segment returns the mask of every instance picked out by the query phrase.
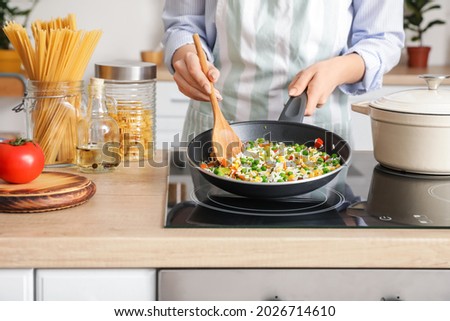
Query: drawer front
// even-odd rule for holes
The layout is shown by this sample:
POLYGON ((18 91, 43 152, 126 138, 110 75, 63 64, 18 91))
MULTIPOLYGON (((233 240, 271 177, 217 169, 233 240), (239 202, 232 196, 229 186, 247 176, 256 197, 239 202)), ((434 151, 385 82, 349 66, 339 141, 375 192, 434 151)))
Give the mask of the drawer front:
POLYGON ((306 300, 310 301, 337 300, 450 300, 450 270, 374 270, 332 269, 258 270, 243 270, 235 269, 225 270, 215 269, 213 270, 160 270, 158 274, 158 300, 165 300, 306 300))

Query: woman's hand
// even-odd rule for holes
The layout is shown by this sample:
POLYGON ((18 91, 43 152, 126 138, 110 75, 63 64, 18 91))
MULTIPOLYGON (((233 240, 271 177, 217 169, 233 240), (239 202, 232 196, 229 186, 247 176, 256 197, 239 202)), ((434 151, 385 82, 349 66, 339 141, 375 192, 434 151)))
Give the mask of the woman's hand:
POLYGON ((327 100, 336 87, 342 84, 349 83, 354 83, 361 80, 364 74, 365 66, 363 59, 357 53, 353 53, 348 55, 336 57, 316 63, 298 73, 294 78, 289 85, 288 90, 290 96, 297 96, 306 90, 308 98, 305 115, 312 115, 316 108, 320 108, 327 100))
MULTIPOLYGON (((208 66, 209 70, 207 76, 202 71, 199 59, 196 52, 195 46, 192 44, 188 44, 176 50, 172 58, 172 62, 175 72, 173 77, 178 86, 179 90, 185 95, 195 100, 204 101, 209 101, 211 90, 210 81, 216 82, 220 75, 219 70, 212 64, 208 61, 208 66)), ((217 90, 215 92, 217 98, 221 101, 222 97, 217 90)))

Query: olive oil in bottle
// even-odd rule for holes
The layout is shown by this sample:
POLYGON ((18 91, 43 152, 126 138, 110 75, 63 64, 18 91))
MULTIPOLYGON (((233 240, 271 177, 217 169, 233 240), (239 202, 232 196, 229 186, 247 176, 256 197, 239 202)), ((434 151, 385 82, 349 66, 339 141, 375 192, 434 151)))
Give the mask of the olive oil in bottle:
POLYGON ((78 126, 77 159, 77 166, 81 172, 90 173, 94 173, 109 172, 119 165, 121 157, 119 153, 120 145, 120 137, 119 128, 116 121, 109 114, 104 93, 103 79, 91 78, 88 88, 88 100, 86 113, 86 117, 80 120, 78 126))

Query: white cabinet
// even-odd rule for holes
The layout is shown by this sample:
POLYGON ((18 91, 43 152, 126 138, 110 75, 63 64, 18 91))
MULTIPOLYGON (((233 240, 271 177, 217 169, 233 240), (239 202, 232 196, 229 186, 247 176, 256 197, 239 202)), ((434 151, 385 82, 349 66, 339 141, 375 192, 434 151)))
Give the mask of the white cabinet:
POLYGON ((181 138, 181 134, 185 117, 189 102, 189 98, 185 96, 179 91, 175 81, 159 81, 157 84, 156 123, 156 132, 157 148, 159 149, 163 148, 170 149, 171 145, 174 141, 179 142, 181 138))
POLYGON ((34 274, 32 269, 0 269, 0 301, 28 301, 34 299, 34 274))
POLYGON ((156 271, 153 269, 38 269, 36 273, 36 300, 58 301, 62 300, 77 301, 151 301, 156 299, 156 271))

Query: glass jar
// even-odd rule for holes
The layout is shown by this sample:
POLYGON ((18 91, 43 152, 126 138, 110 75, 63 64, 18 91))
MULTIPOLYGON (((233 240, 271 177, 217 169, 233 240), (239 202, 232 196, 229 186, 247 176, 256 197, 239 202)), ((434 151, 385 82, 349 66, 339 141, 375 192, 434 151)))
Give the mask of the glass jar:
POLYGON ((120 153, 124 161, 136 161, 146 159, 152 159, 154 154, 156 118, 156 65, 152 63, 138 62, 122 62, 101 63, 95 64, 95 77, 104 79, 106 96, 113 98, 116 103, 117 113, 111 115, 118 123, 121 135, 121 142, 120 153))
POLYGON ((27 84, 27 91, 24 102, 27 124, 27 138, 32 139, 40 145, 44 153, 46 165, 74 165, 76 162, 77 126, 83 99, 83 81, 55 82, 50 82, 29 80, 27 84))

